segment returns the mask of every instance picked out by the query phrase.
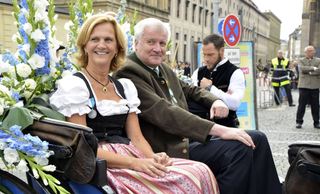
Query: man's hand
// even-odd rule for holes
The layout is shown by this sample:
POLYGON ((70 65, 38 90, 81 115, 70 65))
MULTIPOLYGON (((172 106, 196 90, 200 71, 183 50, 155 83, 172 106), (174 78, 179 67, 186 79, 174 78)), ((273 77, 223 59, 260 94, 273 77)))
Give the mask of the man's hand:
POLYGON ((211 87, 213 83, 212 82, 211 80, 206 78, 202 78, 200 82, 200 87, 206 89, 204 88, 208 88, 211 87))
POLYGON ((255 145, 252 139, 243 129, 235 128, 228 127, 217 124, 215 124, 212 128, 210 135, 212 135, 220 137, 221 139, 230 140, 236 140, 241 142, 255 149, 255 145))
POLYGON ((220 118, 224 118, 228 116, 229 112, 229 110, 226 104, 221 100, 216 100, 212 105, 210 111, 210 119, 213 119, 215 117, 220 118))

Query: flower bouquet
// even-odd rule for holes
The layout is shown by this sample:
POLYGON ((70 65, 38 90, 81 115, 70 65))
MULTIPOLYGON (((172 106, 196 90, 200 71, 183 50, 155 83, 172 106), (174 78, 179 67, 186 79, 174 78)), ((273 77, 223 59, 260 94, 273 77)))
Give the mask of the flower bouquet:
POLYGON ((48 142, 42 141, 38 137, 23 133, 24 129, 33 123, 33 113, 36 112, 40 113, 44 116, 60 120, 64 120, 63 115, 52 110, 48 103, 48 95, 55 89, 55 83, 64 74, 74 71, 73 66, 67 63, 61 63, 56 56, 56 50, 59 46, 59 42, 54 37, 55 29, 54 24, 58 17, 54 13, 54 5, 53 0, 20 0, 22 1, 13 0, 13 6, 14 10, 13 15, 16 21, 18 32, 12 36, 13 41, 18 44, 17 50, 14 54, 7 51, 0 55, 0 162, 2 170, 18 170, 24 172, 31 170, 35 178, 41 178, 44 184, 49 186, 56 193, 70 193, 62 187, 57 179, 49 173, 55 170, 55 166, 49 164, 48 158, 54 153, 48 149, 48 142))

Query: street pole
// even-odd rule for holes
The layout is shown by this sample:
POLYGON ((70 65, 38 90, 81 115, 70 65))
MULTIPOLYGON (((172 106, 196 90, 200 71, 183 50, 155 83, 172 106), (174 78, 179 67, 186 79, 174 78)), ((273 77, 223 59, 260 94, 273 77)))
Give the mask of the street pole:
POLYGON ((213 32, 216 34, 218 34, 218 24, 219 12, 220 0, 214 0, 213 3, 213 13, 214 11, 213 20, 213 32))

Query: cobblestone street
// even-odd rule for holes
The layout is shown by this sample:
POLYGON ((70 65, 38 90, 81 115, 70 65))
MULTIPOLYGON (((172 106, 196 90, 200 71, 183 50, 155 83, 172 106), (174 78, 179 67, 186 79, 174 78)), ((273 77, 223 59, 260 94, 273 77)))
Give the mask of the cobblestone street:
MULTIPOLYGON (((304 123, 301 129, 295 129, 295 119, 298 103, 298 90, 293 90, 292 93, 294 101, 295 107, 289 107, 285 101, 283 105, 278 107, 272 106, 268 108, 259 108, 259 101, 258 102, 258 122, 259 130, 263 131, 267 135, 270 142, 271 147, 278 173, 280 177, 285 178, 286 173, 289 167, 289 165, 287 157, 288 145, 296 141, 306 140, 311 141, 320 141, 320 130, 313 127, 313 122, 310 108, 306 107, 306 112, 304 118, 304 123)), ((257 97, 259 99, 259 91, 257 97)))

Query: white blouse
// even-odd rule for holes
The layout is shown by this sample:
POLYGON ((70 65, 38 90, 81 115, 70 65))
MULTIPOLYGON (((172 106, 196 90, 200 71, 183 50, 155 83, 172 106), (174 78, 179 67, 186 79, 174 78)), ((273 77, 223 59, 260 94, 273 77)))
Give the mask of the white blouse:
MULTIPOLYGON (((57 90, 50 98, 50 103, 56 110, 64 115, 64 116, 69 117, 74 114, 82 115, 87 114, 91 111, 91 107, 93 107, 93 100, 89 99, 90 95, 89 91, 84 81, 80 78, 76 76, 71 75, 63 78, 57 82, 57 90)), ((114 84, 116 93, 123 99, 117 102, 112 100, 102 100, 98 101, 89 81, 94 97, 94 101, 96 104, 97 110, 102 116, 106 116, 122 114, 129 112, 129 113, 134 112, 138 114, 141 112, 138 108, 140 101, 138 97, 136 88, 131 80, 123 78, 118 79, 124 88, 124 92, 126 99, 122 98, 120 94, 114 84)))

